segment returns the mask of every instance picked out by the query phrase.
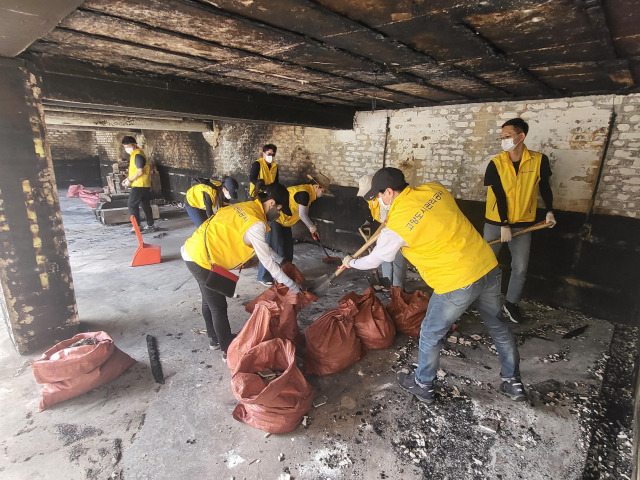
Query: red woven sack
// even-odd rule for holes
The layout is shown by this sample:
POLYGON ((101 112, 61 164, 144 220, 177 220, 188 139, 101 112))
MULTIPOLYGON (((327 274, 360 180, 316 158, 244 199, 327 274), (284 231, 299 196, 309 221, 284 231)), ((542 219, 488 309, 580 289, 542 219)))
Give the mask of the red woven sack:
POLYGON ((49 408, 53 405, 83 394, 117 377, 135 363, 135 360, 114 346, 112 353, 104 363, 90 372, 58 382, 46 384, 43 388, 42 395, 39 406, 41 410, 49 408))
POLYGON ((40 359, 31 362, 31 366, 36 382, 42 384, 63 381, 91 371, 103 364, 112 354, 115 347, 111 338, 106 332, 92 332, 80 333, 69 339, 60 342, 45 352, 40 359), (98 345, 85 345, 77 347, 69 347, 73 344, 84 339, 94 339, 98 341, 98 345))
POLYGON ((238 365, 236 373, 232 376, 231 383, 233 394, 241 404, 236 406, 232 417, 253 427, 271 433, 286 433, 294 430, 311 407, 313 399, 314 390, 297 367, 295 363, 295 347, 290 341, 277 338, 260 343, 245 353, 238 365), (256 373, 268 368, 283 373, 268 384, 256 373))
MULTIPOLYGON (((272 286, 257 297, 244 308, 251 314, 259 301, 271 301, 276 303, 281 311, 277 315, 279 332, 276 336, 282 338, 290 339, 296 345, 300 344, 301 336, 297 320, 297 313, 303 308, 318 300, 317 296, 308 292, 301 292, 297 294, 291 293, 286 285, 275 282, 272 286)), ((282 270, 297 283, 304 283, 305 277, 292 263, 285 263, 282 270)))
POLYGON ((391 287, 391 297, 386 309, 390 316, 393 320, 397 329, 398 330, 414 338, 419 338, 420 334, 421 325, 426 313, 430 297, 428 294, 420 290, 416 290, 413 294, 404 293, 401 287, 391 287))
POLYGON ((358 312, 353 300, 346 300, 337 308, 324 313, 305 330, 306 339, 305 372, 321 376, 333 374, 342 371, 359 360, 362 354, 362 345, 356 334, 354 319, 358 312))
POLYGON ((365 349, 381 349, 388 348, 394 341, 396 329, 392 319, 387 312, 382 303, 376 295, 374 288, 370 287, 361 295, 351 292, 343 297, 340 301, 340 304, 349 300, 353 301, 358 310, 354 324, 357 335, 365 349))
POLYGON ((229 346, 227 352, 227 365, 231 373, 234 373, 239 362, 243 355, 254 346, 264 341, 280 337, 279 320, 277 316, 281 310, 275 302, 267 301, 259 301, 249 319, 229 346))

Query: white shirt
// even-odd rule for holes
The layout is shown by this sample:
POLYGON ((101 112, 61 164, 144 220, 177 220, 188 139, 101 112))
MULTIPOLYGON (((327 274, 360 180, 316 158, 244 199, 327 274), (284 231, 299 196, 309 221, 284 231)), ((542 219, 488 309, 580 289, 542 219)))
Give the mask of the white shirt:
POLYGON ((300 218, 306 226, 310 229, 314 226, 314 224, 311 220, 308 214, 308 207, 303 205, 299 205, 299 214, 300 218))
POLYGON ((367 256, 351 260, 348 266, 361 270, 368 270, 376 268, 383 262, 392 262, 400 248, 409 246, 401 236, 388 228, 384 228, 377 240, 376 245, 372 252, 367 256))
MULTIPOLYGON (((283 260, 267 243, 265 239, 266 233, 266 224, 259 222, 255 222, 245 233, 243 237, 244 243, 252 246, 259 260, 269 272, 275 280, 287 286, 292 293, 299 293, 300 289, 296 283, 284 273, 279 264, 283 260)), ((182 256, 185 261, 193 261, 186 251, 183 244, 181 251, 182 256)))

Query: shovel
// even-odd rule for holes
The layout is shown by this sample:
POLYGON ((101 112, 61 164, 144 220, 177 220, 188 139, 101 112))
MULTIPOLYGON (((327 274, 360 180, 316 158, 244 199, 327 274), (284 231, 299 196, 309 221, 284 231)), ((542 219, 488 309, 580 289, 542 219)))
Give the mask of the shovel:
MULTIPOLYGON (((332 280, 339 275, 346 269, 339 267, 334 273, 329 276, 325 275, 317 280, 320 281, 315 288, 312 289, 311 292, 319 296, 325 294, 332 280), (320 279, 324 277, 327 277, 321 281, 320 279)), ((385 225, 383 223, 378 229, 365 243, 357 252, 352 255, 352 258, 355 259, 362 255, 373 243, 375 243, 385 225)))
MULTIPOLYGON (((553 224, 542 221, 538 223, 519 231, 512 234, 512 238, 513 238, 526 233, 546 228, 550 228, 553 224)), ((500 238, 492 241, 488 242, 489 245, 500 243, 500 238)))

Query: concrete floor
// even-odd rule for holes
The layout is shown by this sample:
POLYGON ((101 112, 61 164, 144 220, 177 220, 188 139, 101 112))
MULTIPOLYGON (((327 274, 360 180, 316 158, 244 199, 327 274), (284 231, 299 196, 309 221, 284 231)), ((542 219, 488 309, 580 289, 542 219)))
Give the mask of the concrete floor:
MULTIPOLYGON (((442 377, 438 387, 439 403, 428 408, 406 395, 395 383, 395 371, 410 367, 417 358, 417 342, 399 334, 390 349, 369 352, 357 364, 336 376, 308 379, 327 403, 311 410, 307 425, 284 435, 269 435, 232 419, 231 413, 236 403, 230 388, 230 375, 218 352, 209 351, 200 310, 198 287, 182 262, 178 248, 194 230, 189 218, 175 209, 164 209, 159 231, 145 236, 146 242, 161 244, 163 262, 158 265, 133 268, 129 266, 137 242, 127 226, 106 227, 96 222, 90 209, 78 199, 68 199, 60 194, 82 331, 105 330, 119 347, 138 362, 115 381, 43 412, 37 411, 41 386, 35 383, 28 363, 39 356, 18 356, 5 332, 0 332, 0 402, 3 406, 0 441, 0 479, 45 479, 124 478, 128 479, 291 478, 299 479, 378 478, 405 479, 432 478, 581 479, 591 432, 590 402, 598 396, 613 328, 608 322, 540 305, 524 304, 530 320, 514 328, 519 338, 523 380, 530 393, 530 402, 516 404, 499 394, 499 365, 489 337, 473 311, 464 315, 454 335, 463 342, 447 341, 441 360, 442 377), (150 371, 145 335, 156 336, 166 384, 155 384, 150 371), (565 333, 587 324, 587 331, 573 338, 563 339, 565 333)), ((339 277, 328 294, 298 314, 301 330, 352 289, 361 294, 368 285, 367 275, 350 271, 339 277)), ((255 281, 256 268, 244 270, 238 286, 239 298, 228 301, 232 330, 237 332, 248 318, 243 306, 265 289, 255 281)), ((332 269, 319 261, 324 255, 318 246, 297 243, 294 263, 311 279, 332 269)), ((381 291, 380 297, 386 305, 389 294, 381 291)), ((414 273, 410 285, 421 285, 414 273)))

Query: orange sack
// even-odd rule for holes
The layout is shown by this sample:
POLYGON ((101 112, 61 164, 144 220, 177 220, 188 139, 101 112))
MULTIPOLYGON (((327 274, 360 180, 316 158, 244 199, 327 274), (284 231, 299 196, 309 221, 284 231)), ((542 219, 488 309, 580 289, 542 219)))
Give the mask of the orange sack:
POLYGON ((281 333, 279 326, 279 320, 278 316, 280 312, 278 305, 272 301, 259 300, 257 303, 250 317, 241 330, 229 346, 227 352, 227 365, 231 373, 235 373, 237 367, 242 356, 249 350, 263 341, 279 338, 286 339, 281 333))
POLYGON ((233 394, 240 403, 233 411, 233 417, 255 428, 271 433, 286 433, 294 430, 311 407, 313 399, 314 390, 297 367, 295 363, 295 348, 291 341, 275 338, 261 343, 252 348, 243 355, 231 380, 233 394), (282 374, 268 383, 257 373, 269 369, 282 374))
POLYGON ((414 338, 419 338, 420 334, 421 325, 426 313, 430 297, 428 294, 420 290, 416 290, 413 294, 404 293, 401 287, 391 287, 391 297, 386 309, 393 320, 397 329, 398 330, 414 338))
POLYGON ((359 311, 352 300, 348 299, 340 304, 338 308, 328 311, 322 315, 308 327, 305 332, 306 340, 305 373, 323 376, 332 374, 342 371, 359 360, 362 354, 362 346, 355 329, 355 317, 359 311))
MULTIPOLYGON (((257 297, 245 307, 247 312, 252 313, 256 305, 260 301, 268 301, 275 302, 278 306, 280 310, 279 314, 274 315, 278 323, 273 328, 275 336, 291 340, 296 345, 300 345, 301 336, 297 320, 297 313, 303 308, 318 300, 317 296, 308 292, 301 292, 297 294, 291 293, 286 285, 275 282, 272 286, 257 297), (279 333, 275 333, 277 328, 279 333)), ((293 280, 300 285, 306 280, 304 276, 292 263, 288 262, 282 266, 284 272, 293 280)))
POLYGON ((104 332, 89 332, 76 335, 72 338, 59 343, 44 353, 42 358, 31 363, 37 383, 45 383, 42 393, 39 408, 43 410, 59 403, 87 392, 117 377, 135 363, 133 359, 116 347, 110 337, 104 332), (86 345, 71 347, 75 342, 92 339, 99 342, 95 345, 86 345))
POLYGON ((343 297, 339 302, 342 303, 348 300, 352 300, 357 308, 358 312, 355 318, 355 326, 356 334, 365 349, 382 349, 387 348, 393 343, 396 330, 394 323, 376 294, 374 288, 370 287, 361 295, 351 292, 343 297))

